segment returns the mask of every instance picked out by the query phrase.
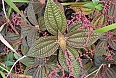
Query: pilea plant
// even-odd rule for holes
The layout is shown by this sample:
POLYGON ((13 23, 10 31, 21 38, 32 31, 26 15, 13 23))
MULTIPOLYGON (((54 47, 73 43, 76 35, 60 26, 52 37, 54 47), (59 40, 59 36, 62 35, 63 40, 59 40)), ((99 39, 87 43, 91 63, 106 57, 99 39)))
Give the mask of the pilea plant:
MULTIPOLYGON (((68 51, 68 54, 72 57, 70 58, 73 63, 72 65, 72 69, 69 70, 72 71, 73 71, 73 76, 77 76, 78 78, 81 68, 81 66, 80 66, 78 61, 76 60, 78 57, 79 56, 77 50, 76 52, 75 48, 82 48, 87 47, 93 44, 100 36, 100 34, 98 33, 93 32, 95 33, 91 32, 93 31, 87 32, 89 31, 85 29, 72 31, 67 33, 66 30, 67 22, 66 24, 66 19, 64 14, 61 10, 60 7, 57 6, 52 0, 48 0, 45 11, 44 16, 45 25, 48 32, 51 33, 51 36, 41 37, 38 39, 34 41, 34 42, 27 53, 26 56, 30 57, 34 57, 43 58, 48 57, 55 53, 57 51, 59 51, 59 54, 58 59, 61 66, 67 66, 66 63, 65 55, 65 51, 68 51), (91 36, 90 38, 88 37, 91 36)), ((66 67, 66 71, 69 72, 68 69, 68 67, 66 67)))

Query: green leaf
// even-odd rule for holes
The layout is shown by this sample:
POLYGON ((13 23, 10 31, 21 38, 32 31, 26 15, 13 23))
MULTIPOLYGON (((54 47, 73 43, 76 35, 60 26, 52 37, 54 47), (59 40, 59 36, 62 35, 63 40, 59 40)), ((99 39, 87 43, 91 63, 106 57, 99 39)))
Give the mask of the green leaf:
POLYGON ((21 33, 24 37, 27 36, 27 35, 29 32, 33 27, 34 26, 30 26, 26 25, 28 26, 23 25, 22 27, 21 25, 21 33))
POLYGON ((8 54, 7 57, 7 61, 13 61, 14 55, 13 57, 13 52, 12 52, 8 54))
POLYGON ((116 23, 109 25, 95 30, 96 31, 94 32, 103 33, 116 28, 116 23))
POLYGON ((14 33, 8 32, 10 33, 6 34, 5 39, 14 43, 18 41, 19 39, 20 41, 20 35, 18 35, 14 33))
POLYGON ((55 41, 57 40, 55 36, 50 36, 48 37, 42 37, 35 41, 35 42, 32 46, 27 54, 27 56, 33 57, 37 57, 42 58, 50 56, 57 50, 59 46, 57 42, 55 41))
POLYGON ((5 73, 4 74, 1 70, 0 72, 0 76, 1 74, 2 78, 6 78, 5 73))
POLYGON ((41 16, 42 15, 42 11, 45 5, 46 4, 43 4, 39 1, 34 1, 32 2, 33 6, 33 8, 36 15, 37 13, 39 18, 39 14, 41 16))
POLYGON ((27 8, 27 16, 30 22, 34 25, 38 25, 38 23, 36 19, 35 14, 32 3, 29 3, 28 7, 27 8))
MULTIPOLYGON (((19 59, 20 58, 15 52, 14 55, 15 59, 19 59)), ((20 56, 22 57, 21 53, 20 56)))
POLYGON ((27 42, 29 47, 31 47, 33 43, 37 40, 38 37, 39 39, 38 29, 32 28, 34 29, 31 29, 27 35, 27 42))
POLYGON ((115 42, 116 38, 115 36, 111 38, 108 40, 108 42, 109 44, 112 49, 116 50, 116 40, 115 42))
POLYGON ((36 65, 45 66, 45 62, 43 58, 38 58, 40 59, 37 58, 36 57, 34 62, 36 65))
POLYGON ((69 72, 67 71, 69 71, 68 66, 66 62, 66 60, 65 55, 61 49, 59 50, 59 54, 58 58, 59 62, 62 67, 65 67, 65 71, 69 72))
POLYGON ((101 56, 105 54, 106 54, 106 49, 103 47, 107 47, 107 42, 105 41, 101 41, 97 43, 99 44, 96 45, 95 55, 96 57, 101 56))
POLYGON ((103 9, 103 4, 97 4, 99 5, 95 6, 96 9, 101 10, 103 9))
POLYGON ((8 61, 5 62, 6 66, 10 66, 14 64, 14 62, 8 61))
POLYGON ((92 0, 92 1, 96 6, 99 2, 99 0, 92 0))
POLYGON ((106 74, 104 78, 115 78, 116 76, 116 72, 111 68, 107 68, 106 74))
POLYGON ((95 66, 99 67, 101 64, 105 63, 105 58, 101 56, 95 56, 94 58, 94 62, 95 66))
POLYGON ((66 19, 64 14, 61 10, 52 0, 48 0, 47 5, 45 11, 44 18, 46 27, 49 32, 54 35, 57 35, 58 30, 62 33, 64 33, 66 29, 66 19))
POLYGON ((71 57, 71 61, 74 62, 71 64, 73 64, 72 68, 73 74, 73 76, 78 76, 79 78, 81 67, 79 63, 76 59, 77 59, 79 55, 77 51, 73 48, 67 46, 68 52, 71 57))
POLYGON ((33 74, 33 78, 44 78, 45 74, 45 70, 44 67, 38 67, 33 74))
POLYGON ((81 25, 82 24, 75 24, 71 26, 70 26, 68 30, 68 32, 71 32, 78 29, 81 25))
POLYGON ((30 47, 21 45, 21 51, 24 56, 27 52, 28 52, 29 48, 30 47))
POLYGON ((95 3, 94 5, 91 1, 91 3, 84 4, 83 6, 90 9, 95 9, 95 3))
POLYGON ((19 61, 28 67, 35 65, 34 64, 34 58, 28 57, 26 57, 23 59, 19 61))
POLYGON ((45 22, 44 21, 44 17, 42 16, 41 15, 38 19, 40 30, 45 31, 46 29, 45 22))
POLYGON ((72 47, 79 48, 87 47, 91 45, 97 41, 101 35, 102 34, 97 33, 89 32, 89 34, 86 33, 89 31, 83 30, 78 30, 71 32, 65 35, 67 36, 64 37, 67 37, 67 41, 66 39, 68 45, 72 47), (87 37, 89 36, 92 38, 87 37))

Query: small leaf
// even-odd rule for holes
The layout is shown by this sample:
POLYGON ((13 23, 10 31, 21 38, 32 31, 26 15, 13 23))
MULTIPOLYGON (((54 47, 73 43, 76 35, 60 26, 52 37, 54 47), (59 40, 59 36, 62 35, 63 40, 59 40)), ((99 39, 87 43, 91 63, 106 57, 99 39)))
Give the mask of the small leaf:
POLYGON ((10 66, 14 64, 14 62, 8 61, 5 62, 6 66, 10 66))
POLYGON ((13 57, 13 52, 12 52, 8 54, 7 55, 7 61, 13 61, 14 55, 13 57))
POLYGON ((98 33, 89 32, 89 34, 86 33, 89 31, 83 30, 77 30, 72 32, 71 32, 65 35, 67 36, 64 37, 67 37, 67 41, 66 39, 68 45, 72 47, 79 48, 87 47, 91 45, 96 42, 101 35, 98 33), (92 38, 87 37, 89 36, 92 38))
POLYGON ((39 36, 38 31, 38 30, 34 28, 32 29, 31 29, 27 35, 27 42, 29 47, 31 47, 34 42, 36 41, 39 36))
POLYGON ((99 0, 92 0, 92 1, 96 6, 99 2, 99 0))
POLYGON ((56 40, 57 40, 55 36, 50 36, 48 37, 44 37, 40 38, 37 40, 35 42, 32 46, 27 54, 27 56, 33 57, 37 57, 42 58, 50 56, 57 50, 59 46, 57 42, 56 44, 56 40))
POLYGON ((68 66, 66 62, 66 59, 64 54, 62 50, 60 48, 59 53, 58 59, 61 66, 64 67, 65 71, 69 72, 67 71, 69 71, 68 66))
POLYGON ((52 0, 48 0, 45 12, 44 17, 45 24, 47 29, 51 34, 56 35, 57 35, 58 30, 62 33, 64 33, 66 29, 66 19, 64 14, 61 10, 52 0))
MULTIPOLYGON (((15 59, 19 59, 20 58, 15 52, 14 55, 15 59)), ((22 56, 21 53, 20 56, 22 56)))
POLYGON ((83 6, 90 9, 95 9, 95 5, 91 2, 91 3, 84 4, 83 6))
POLYGON ((98 4, 95 8, 99 10, 102 10, 103 8, 103 4, 98 4))
POLYGON ((29 6, 27 8, 27 16, 29 20, 33 25, 37 25, 38 24, 36 19, 35 14, 32 3, 29 3, 29 6))
POLYGON ((71 64, 73 64, 72 68, 73 74, 73 76, 78 76, 78 78, 80 73, 81 67, 79 63, 76 59, 77 59, 79 55, 77 51, 73 48, 67 46, 68 52, 71 57, 71 61, 74 62, 71 64))

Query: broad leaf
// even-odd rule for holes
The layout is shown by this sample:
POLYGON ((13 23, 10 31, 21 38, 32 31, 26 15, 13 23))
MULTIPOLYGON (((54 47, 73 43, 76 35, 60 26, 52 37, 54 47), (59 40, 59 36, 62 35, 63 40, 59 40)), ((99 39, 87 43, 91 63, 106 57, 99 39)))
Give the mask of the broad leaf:
POLYGON ((65 71, 68 71, 69 70, 67 66, 68 66, 66 62, 66 60, 65 55, 61 49, 60 48, 59 53, 58 59, 61 66, 65 68, 65 71))
POLYGON ((44 17, 46 27, 49 32, 54 35, 57 35, 58 30, 62 33, 64 33, 66 29, 66 19, 64 14, 61 10, 52 0, 48 0, 45 12, 44 17))
POLYGON ((32 45, 35 41, 35 39, 36 41, 38 37, 39 38, 38 30, 33 28, 34 29, 31 29, 29 33, 27 35, 27 42, 29 47, 33 46, 32 45))
POLYGON ((27 16, 29 20, 33 25, 37 25, 38 24, 36 19, 35 14, 32 3, 29 3, 29 5, 27 9, 27 16))
POLYGON ((77 59, 79 55, 77 51, 73 48, 67 46, 68 52, 71 57, 71 61, 73 62, 72 68, 73 74, 73 76, 79 76, 81 68, 81 67, 78 61, 77 60, 77 59))
POLYGON ((57 50, 59 46, 57 42, 56 41, 56 37, 54 36, 51 36, 47 37, 43 37, 35 41, 35 42, 32 46, 27 54, 27 56, 36 57, 42 58, 50 56, 57 50))
POLYGON ((81 48, 89 46, 96 42, 100 36, 100 34, 98 33, 89 32, 89 35, 88 33, 87 35, 88 31, 84 30, 77 30, 72 32, 71 32, 66 35, 65 37, 67 37, 67 41, 66 39, 68 45, 76 48, 81 48))

